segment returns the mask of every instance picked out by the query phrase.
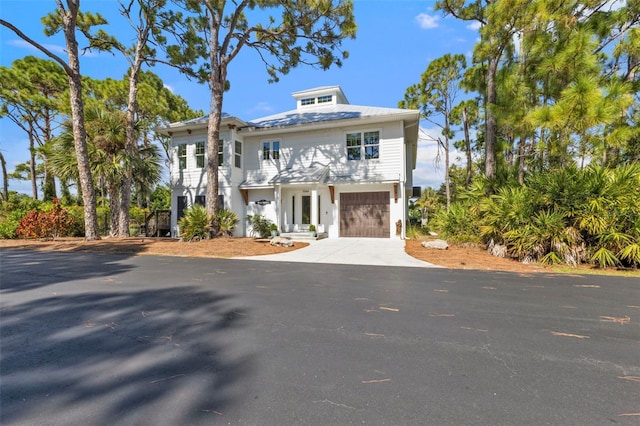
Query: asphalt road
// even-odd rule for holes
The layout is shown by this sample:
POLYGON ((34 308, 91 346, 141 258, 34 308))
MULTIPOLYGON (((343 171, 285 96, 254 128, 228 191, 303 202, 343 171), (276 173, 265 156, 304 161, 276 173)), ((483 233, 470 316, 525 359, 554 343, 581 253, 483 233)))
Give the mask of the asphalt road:
POLYGON ((176 425, 205 424, 294 425, 366 424, 381 425, 567 425, 640 424, 640 279, 587 276, 526 275, 435 269, 264 262, 237 260, 35 252, 0 250, 0 422, 4 425, 176 425))

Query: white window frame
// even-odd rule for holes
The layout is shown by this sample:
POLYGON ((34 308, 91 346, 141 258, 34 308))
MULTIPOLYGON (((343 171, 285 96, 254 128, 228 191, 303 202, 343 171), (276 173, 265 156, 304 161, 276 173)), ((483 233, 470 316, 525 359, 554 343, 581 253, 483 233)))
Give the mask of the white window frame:
POLYGON ((218 166, 223 166, 224 164, 224 140, 219 140, 218 143, 218 166))
POLYGON ((323 96, 318 96, 317 101, 318 104, 327 103, 331 103, 333 100, 333 95, 321 95, 323 96))
POLYGON ((187 161, 187 144, 182 143, 184 144, 181 144, 177 145, 176 152, 177 156, 178 170, 184 170, 186 169, 188 164, 187 161), (182 153, 180 152, 183 151, 182 153))
POLYGON ((344 135, 346 150, 346 157, 348 161, 363 161, 380 160, 380 136, 381 132, 380 129, 372 129, 370 130, 358 130, 346 131, 344 135), (376 143, 367 143, 367 138, 377 133, 376 143), (358 151, 358 158, 350 158, 350 151, 354 152, 358 151), (357 135, 357 138, 349 138, 353 135, 357 135), (374 147, 378 149, 375 150, 375 156, 373 156, 374 147))
POLYGON ((262 142, 262 160, 265 161, 272 160, 276 160, 276 161, 280 159, 280 150, 281 140, 266 140, 262 142))
POLYGON ((205 161, 206 159, 206 144, 204 141, 200 141, 195 143, 194 156, 195 158, 196 168, 204 168, 206 163, 205 161), (202 145, 202 153, 198 153, 198 147, 202 145), (202 165, 199 165, 199 161, 201 157, 202 165))
POLYGON ((316 103, 316 99, 315 97, 311 97, 309 98, 304 98, 300 100, 301 106, 306 106, 313 105, 316 103))
POLYGON ((242 153, 243 149, 242 145, 242 141, 235 140, 234 147, 234 166, 237 168, 242 168, 242 153))

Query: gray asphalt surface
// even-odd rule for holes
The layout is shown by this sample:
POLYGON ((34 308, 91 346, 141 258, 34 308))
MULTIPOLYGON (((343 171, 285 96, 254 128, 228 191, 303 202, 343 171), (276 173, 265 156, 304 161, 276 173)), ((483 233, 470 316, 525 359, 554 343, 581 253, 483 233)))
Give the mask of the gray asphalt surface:
POLYGON ((261 261, 37 252, 0 250, 0 423, 7 425, 176 425, 205 424, 292 425, 368 424, 379 425, 565 425, 640 424, 640 279, 587 276, 524 275, 440 269, 292 263, 288 264, 261 261))

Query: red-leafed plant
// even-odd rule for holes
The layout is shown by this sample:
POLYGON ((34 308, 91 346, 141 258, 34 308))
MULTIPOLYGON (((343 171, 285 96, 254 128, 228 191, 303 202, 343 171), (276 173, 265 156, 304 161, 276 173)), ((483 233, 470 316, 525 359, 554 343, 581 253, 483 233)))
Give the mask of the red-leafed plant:
POLYGON ((72 228, 74 221, 73 217, 61 206, 59 201, 56 197, 53 201, 53 208, 48 211, 30 210, 20 221, 16 233, 19 237, 26 238, 51 238, 55 239, 59 237, 68 235, 72 228))

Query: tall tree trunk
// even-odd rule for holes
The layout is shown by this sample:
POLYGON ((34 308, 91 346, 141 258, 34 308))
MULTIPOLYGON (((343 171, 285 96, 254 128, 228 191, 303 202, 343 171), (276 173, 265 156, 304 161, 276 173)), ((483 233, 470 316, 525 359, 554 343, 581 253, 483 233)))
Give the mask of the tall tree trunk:
POLYGON ((86 240, 96 240, 100 238, 97 220, 96 199, 94 184, 90 166, 86 140, 86 132, 84 118, 84 108, 82 94, 82 86, 78 53, 78 44, 75 36, 77 15, 79 10, 79 0, 67 0, 68 11, 64 11, 60 2, 59 8, 63 18, 64 31, 67 47, 69 72, 68 77, 70 89, 70 100, 74 139, 74 143, 78 166, 79 178, 84 207, 85 235, 86 240))
POLYGON ((34 129, 31 127, 29 130, 29 140, 30 162, 29 167, 33 198, 38 201, 38 192, 36 170, 36 163, 35 165, 36 157, 34 135, 33 136, 34 129))
POLYGON ((219 190, 218 161, 219 134, 222 115, 222 108, 224 91, 224 87, 226 80, 226 63, 221 63, 218 57, 219 49, 218 41, 219 29, 214 17, 211 13, 208 18, 209 22, 210 37, 209 42, 209 58, 211 69, 209 80, 209 84, 211 96, 207 135, 207 174, 206 207, 207 213, 210 217, 214 215, 219 208, 218 195, 219 190))
POLYGON ((107 191, 109 196, 110 218, 110 236, 116 236, 121 235, 122 231, 119 227, 120 211, 119 188, 117 183, 113 183, 109 182, 107 186, 107 191))
POLYGON ((221 120, 221 113, 224 87, 224 83, 210 81, 212 96, 210 106, 207 137, 207 178, 206 203, 207 215, 212 216, 219 210, 218 196, 219 189, 218 162, 218 158, 219 132, 221 120))
POLYGON ((445 179, 446 201, 446 205, 447 211, 449 211, 451 203, 450 177, 449 168, 450 157, 449 148, 449 138, 445 136, 445 148, 444 146, 445 154, 445 166, 446 170, 445 175, 445 179))
POLYGON ((57 193, 55 180, 54 176, 49 169, 47 160, 45 158, 44 163, 44 173, 45 173, 43 185, 43 201, 50 201, 57 197, 57 193))
POLYGON ((78 50, 78 44, 76 38, 76 26, 80 5, 80 0, 66 0, 66 8, 62 0, 56 0, 58 14, 61 19, 61 25, 65 38, 68 63, 43 46, 31 39, 16 27, 7 21, 0 19, 0 24, 10 29, 21 38, 60 64, 67 74, 70 92, 70 101, 74 140, 74 147, 77 159, 79 176, 79 186, 78 191, 82 193, 84 207, 85 237, 88 240, 100 239, 97 222, 95 189, 93 183, 89 161, 86 139, 86 134, 82 93, 82 86, 78 50))
POLYGON ((467 108, 463 106, 462 111, 462 116, 464 132, 465 144, 466 166, 466 171, 465 188, 469 189, 471 183, 472 173, 471 143, 470 140, 469 124, 467 112, 467 108))
POLYGON ((135 123, 138 106, 137 101, 137 96, 138 90, 137 83, 139 67, 137 68, 132 68, 129 77, 129 97, 126 118, 126 133, 125 152, 128 159, 125 168, 120 190, 119 227, 118 236, 122 238, 129 237, 130 212, 131 198, 131 191, 133 180, 133 172, 131 162, 137 153, 137 133, 135 129, 135 123))
POLYGON ((62 197, 63 203, 64 204, 70 204, 71 202, 71 197, 72 199, 71 193, 69 189, 69 184, 66 180, 60 179, 61 199, 62 197))
POLYGON ((497 120, 495 108, 497 96, 496 81, 499 59, 498 54, 491 58, 490 57, 487 75, 486 115, 485 134, 485 175, 489 180, 494 180, 496 176, 496 169, 497 157, 496 152, 497 130, 497 120))
POLYGON ((4 201, 8 201, 8 175, 6 165, 6 161, 1 151, 0 154, 0 163, 2 170, 3 184, 2 197, 4 201))
POLYGON ((518 150, 518 181, 520 185, 524 185, 525 169, 526 144, 527 139, 524 135, 520 139, 518 150))
MULTIPOLYGON (((56 188, 55 177, 50 169, 48 159, 46 154, 44 157, 44 172, 43 199, 46 201, 50 201, 57 198, 57 192, 56 188)), ((51 123, 51 114, 47 112, 44 119, 45 120, 44 133, 44 146, 48 146, 52 136, 51 123)))

